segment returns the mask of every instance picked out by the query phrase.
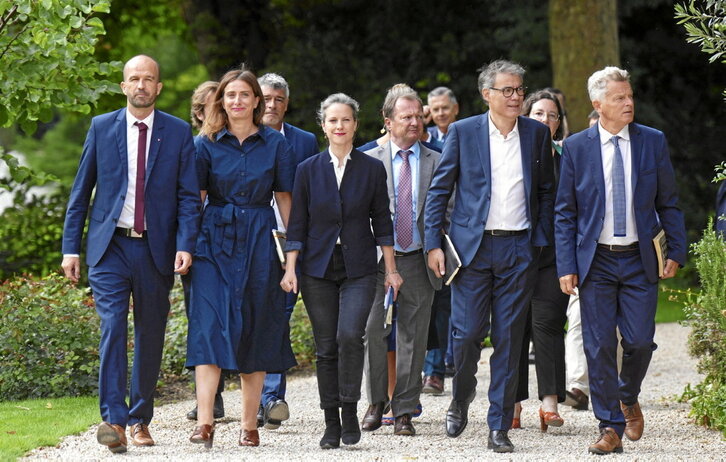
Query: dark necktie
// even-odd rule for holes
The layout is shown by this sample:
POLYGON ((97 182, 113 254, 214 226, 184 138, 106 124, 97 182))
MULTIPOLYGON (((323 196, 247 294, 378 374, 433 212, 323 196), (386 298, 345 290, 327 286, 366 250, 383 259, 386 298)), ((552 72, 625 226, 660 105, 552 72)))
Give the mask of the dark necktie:
POLYGON ((614 136, 610 139, 614 146, 614 153, 612 169, 613 207, 614 233, 616 237, 626 235, 626 200, 625 181, 624 164, 621 151, 619 145, 619 136, 614 136))
POLYGON ((134 224, 133 228, 135 232, 140 234, 144 232, 145 226, 144 222, 145 212, 144 196, 145 182, 146 152, 146 145, 148 126, 142 122, 136 122, 135 125, 138 126, 139 131, 137 153, 137 164, 135 190, 134 219, 134 224))
POLYGON ((396 231, 397 241, 403 251, 407 249, 413 242, 412 178, 409 157, 412 151, 406 150, 402 150, 397 153, 402 157, 402 163, 399 174, 398 191, 396 210, 396 231))

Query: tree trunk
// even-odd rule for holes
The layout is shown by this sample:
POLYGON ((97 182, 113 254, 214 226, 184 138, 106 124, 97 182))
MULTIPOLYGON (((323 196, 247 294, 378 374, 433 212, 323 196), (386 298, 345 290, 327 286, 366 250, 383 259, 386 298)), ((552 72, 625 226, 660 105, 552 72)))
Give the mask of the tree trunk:
POLYGON ((595 71, 609 65, 619 66, 620 62, 617 13, 617 0, 549 0, 549 30, 554 86, 560 89, 566 95, 567 115, 569 130, 572 134, 588 127, 587 117, 592 107, 587 91, 587 79, 595 71))

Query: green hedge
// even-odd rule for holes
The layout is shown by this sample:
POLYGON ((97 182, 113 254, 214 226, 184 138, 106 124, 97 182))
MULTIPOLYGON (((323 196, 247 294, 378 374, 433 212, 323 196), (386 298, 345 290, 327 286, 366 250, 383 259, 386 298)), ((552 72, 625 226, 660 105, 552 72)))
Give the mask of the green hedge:
POLYGON ((699 423, 720 430, 726 438, 726 244, 713 229, 712 222, 708 227, 704 232, 702 239, 691 246, 695 259, 695 265, 699 274, 702 289, 696 298, 695 302, 686 307, 688 322, 692 329, 689 339, 689 353, 698 359, 697 367, 699 372, 705 375, 704 381, 694 387, 687 386, 682 399, 691 401, 692 407, 691 413, 699 423))
MULTIPOLYGON (((0 396, 3 401, 47 397, 78 396, 96 394, 99 362, 98 347, 100 335, 99 322, 89 290, 74 286, 61 276, 54 274, 42 278, 26 276, 19 276, 0 284, 0 389, 0 396)), ((186 372, 184 365, 186 354, 187 319, 185 314, 181 282, 177 279, 170 296, 171 308, 168 320, 162 364, 162 380, 180 379, 186 372)), ((314 357, 314 347, 311 327, 302 303, 298 302, 291 321, 291 339, 300 367, 309 368, 314 357)), ((129 367, 133 354, 133 321, 129 318, 129 367)))

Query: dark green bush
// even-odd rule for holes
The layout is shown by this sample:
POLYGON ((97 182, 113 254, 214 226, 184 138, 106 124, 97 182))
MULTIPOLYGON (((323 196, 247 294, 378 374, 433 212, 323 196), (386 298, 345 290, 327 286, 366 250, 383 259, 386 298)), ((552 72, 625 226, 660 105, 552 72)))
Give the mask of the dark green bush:
POLYGON ((28 398, 73 396, 89 395, 97 391, 99 323, 89 291, 71 285, 59 275, 51 275, 41 279, 22 276, 6 281, 0 285, 0 379, 0 396, 4 400, 16 400, 28 398))
POLYGON ((27 273, 45 276, 58 269, 62 258, 60 245, 67 202, 69 193, 67 188, 58 187, 46 195, 29 195, 30 184, 18 184, 11 180, 0 180, 12 191, 5 194, 13 194, 13 205, 0 214, 0 282, 14 275, 27 273))
POLYGON ((689 353, 698 359, 697 367, 699 372, 705 375, 704 381, 692 388, 688 386, 682 398, 690 401, 692 405, 691 413, 699 423, 720 430, 726 437, 726 244, 713 229, 710 221, 701 240, 691 245, 702 288, 694 303, 686 307, 687 320, 692 329, 689 339, 689 353))

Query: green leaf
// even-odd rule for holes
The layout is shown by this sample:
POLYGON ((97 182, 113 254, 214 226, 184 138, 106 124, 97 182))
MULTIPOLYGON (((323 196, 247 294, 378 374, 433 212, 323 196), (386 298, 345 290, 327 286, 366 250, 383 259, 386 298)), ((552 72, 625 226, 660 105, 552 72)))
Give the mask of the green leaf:
POLYGON ((79 16, 72 16, 70 19, 70 26, 75 29, 76 29, 80 28, 83 24, 83 18, 79 16))

